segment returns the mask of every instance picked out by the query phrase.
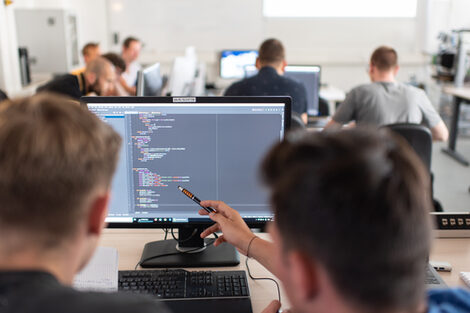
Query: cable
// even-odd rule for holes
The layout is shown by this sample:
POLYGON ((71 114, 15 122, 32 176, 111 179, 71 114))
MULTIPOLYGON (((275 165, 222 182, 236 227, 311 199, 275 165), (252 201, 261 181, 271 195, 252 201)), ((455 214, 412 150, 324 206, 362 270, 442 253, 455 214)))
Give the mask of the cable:
POLYGON ((253 280, 266 280, 274 282, 277 288, 278 298, 279 302, 282 303, 281 300, 281 296, 279 283, 274 279, 266 277, 254 277, 251 273, 248 263, 249 258, 247 257, 246 256, 245 263, 249 277, 253 280))
MULTIPOLYGON (((134 270, 138 270, 137 269, 141 264, 150 260, 162 257, 171 256, 181 254, 191 253, 197 251, 201 249, 200 247, 186 251, 181 251, 175 252, 152 256, 145 259, 139 261, 135 266, 134 270)), ((213 233, 213 234, 215 238, 211 241, 206 244, 205 247, 208 247, 212 245, 217 240, 218 236, 216 233, 213 233)), ((194 236, 194 235, 195 234, 191 235, 194 236)))

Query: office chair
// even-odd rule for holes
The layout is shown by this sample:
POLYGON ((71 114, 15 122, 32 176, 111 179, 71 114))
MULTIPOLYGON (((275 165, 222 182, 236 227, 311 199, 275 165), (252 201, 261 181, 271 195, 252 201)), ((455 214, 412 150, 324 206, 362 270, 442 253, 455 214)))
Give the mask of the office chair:
POLYGON ((434 206, 435 212, 443 212, 442 206, 438 200, 434 199, 433 194, 433 183, 434 177, 431 171, 432 147, 432 135, 430 129, 422 125, 417 124, 403 123, 398 123, 396 124, 389 124, 382 127, 388 128, 397 134, 403 137, 410 145, 422 161, 425 166, 428 170, 430 175, 431 181, 431 194, 434 206))
POLYGON ((329 105, 327 100, 321 97, 319 97, 319 101, 318 116, 329 116, 330 114, 329 105))
POLYGON ((291 123, 290 130, 292 130, 305 129, 306 127, 305 123, 303 122, 300 114, 296 112, 291 112, 291 123))

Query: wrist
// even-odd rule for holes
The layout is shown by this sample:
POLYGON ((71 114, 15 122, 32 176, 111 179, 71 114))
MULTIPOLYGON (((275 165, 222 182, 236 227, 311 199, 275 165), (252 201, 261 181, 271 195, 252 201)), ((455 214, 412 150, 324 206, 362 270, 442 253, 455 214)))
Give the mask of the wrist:
POLYGON ((260 238, 253 234, 249 241, 248 242, 247 247, 246 245, 245 255, 249 258, 253 257, 253 242, 257 239, 259 239, 260 238))

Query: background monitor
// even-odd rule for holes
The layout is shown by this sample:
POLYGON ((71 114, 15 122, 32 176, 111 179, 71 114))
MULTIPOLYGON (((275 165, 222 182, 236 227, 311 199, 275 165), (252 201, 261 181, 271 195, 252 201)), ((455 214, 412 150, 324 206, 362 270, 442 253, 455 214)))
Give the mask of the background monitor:
POLYGON ((256 62, 256 58, 258 57, 258 50, 222 50, 220 58, 220 77, 227 79, 241 79, 246 75, 244 70, 245 66, 253 65, 254 66, 256 62))
MULTIPOLYGON (((288 65, 285 69, 285 73, 284 75, 300 82, 304 84, 307 92, 307 114, 311 116, 317 116, 319 113, 319 95, 320 85, 321 71, 321 67, 317 65, 288 65)), ((258 72, 257 68, 253 65, 249 65, 244 67, 244 71, 245 77, 251 77, 257 74, 258 72)))
POLYGON ((139 70, 138 74, 137 85, 137 91, 136 96, 160 96, 162 91, 163 85, 163 79, 161 75, 160 68, 160 63, 156 63, 142 70, 139 70))
MULTIPOLYGON (((259 227, 272 219, 273 214, 270 208, 267 191, 261 186, 258 177, 260 162, 271 146, 282 139, 290 121, 291 99, 286 97, 90 97, 85 97, 88 108, 116 130, 123 139, 119 162, 112 186, 112 196, 106 220, 110 227, 143 228, 178 228, 185 236, 201 240, 190 244, 179 242, 180 248, 205 246, 198 234, 213 222, 207 217, 203 217, 198 214, 199 207, 178 190, 178 186, 184 187, 201 199, 221 200, 236 209, 250 226, 259 227)), ((175 262, 174 266, 193 266, 193 264, 175 262)), ((163 249, 153 247, 155 251, 163 249)))

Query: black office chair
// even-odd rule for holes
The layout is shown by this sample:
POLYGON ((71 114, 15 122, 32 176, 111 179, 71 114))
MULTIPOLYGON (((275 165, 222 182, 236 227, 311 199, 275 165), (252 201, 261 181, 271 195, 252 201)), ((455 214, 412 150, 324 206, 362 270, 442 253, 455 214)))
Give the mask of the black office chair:
POLYGON ((432 145, 432 135, 430 129, 422 125, 417 124, 401 123, 396 124, 392 124, 384 126, 390 129, 396 133, 402 136, 410 145, 421 159, 428 170, 431 171, 432 145))
POLYGON ((329 116, 330 114, 329 105, 327 100, 321 97, 319 97, 319 101, 318 116, 329 116))
POLYGON ((302 119, 300 114, 296 112, 292 112, 291 115, 291 123, 290 130, 294 130, 305 129, 306 127, 306 126, 302 119))
POLYGON ((428 170, 431 178, 431 195, 433 200, 434 206, 435 211, 439 212, 443 212, 442 206, 438 200, 434 199, 433 194, 433 181, 434 177, 431 171, 432 149, 432 135, 430 129, 422 125, 417 124, 403 123, 399 123, 382 126, 390 129, 394 132, 402 136, 411 146, 422 161, 425 166, 428 170))

